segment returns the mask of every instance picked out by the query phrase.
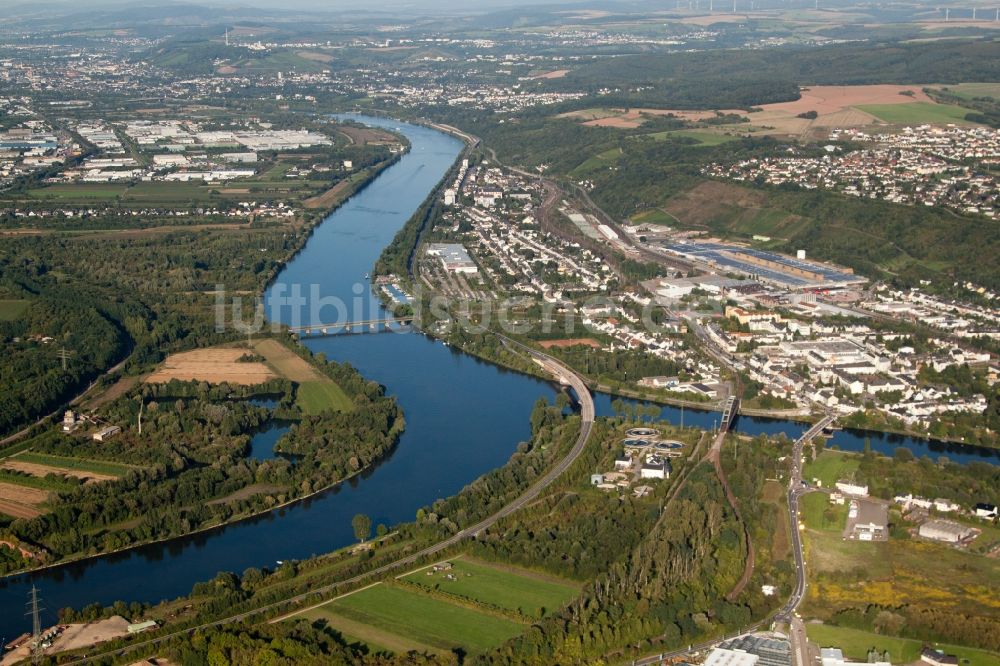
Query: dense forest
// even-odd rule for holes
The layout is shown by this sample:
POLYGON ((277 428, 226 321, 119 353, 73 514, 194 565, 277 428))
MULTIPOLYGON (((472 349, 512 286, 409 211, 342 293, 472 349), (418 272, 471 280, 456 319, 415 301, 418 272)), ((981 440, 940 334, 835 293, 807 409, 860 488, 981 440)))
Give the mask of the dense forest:
POLYGON ((604 106, 649 104, 678 108, 748 108, 762 104, 798 99, 798 85, 899 84, 947 83, 1000 80, 1000 62, 997 42, 989 37, 975 41, 947 41, 922 43, 848 44, 815 48, 693 52, 662 55, 641 55, 602 59, 583 65, 562 78, 549 80, 546 87, 553 90, 575 91, 581 88, 592 92, 612 90, 601 99, 604 106))
POLYGON ((140 316, 144 308, 129 297, 110 301, 98 290, 86 287, 69 294, 44 276, 55 267, 45 262, 37 262, 28 257, 17 257, 0 250, 0 300, 25 301, 22 314, 9 318, 0 318, 0 340, 5 350, 0 359, 0 435, 51 411, 54 405, 69 398, 87 386, 100 372, 125 356, 131 344, 130 337, 119 322, 130 316, 140 316), (67 354, 65 368, 60 355, 64 349, 67 354))

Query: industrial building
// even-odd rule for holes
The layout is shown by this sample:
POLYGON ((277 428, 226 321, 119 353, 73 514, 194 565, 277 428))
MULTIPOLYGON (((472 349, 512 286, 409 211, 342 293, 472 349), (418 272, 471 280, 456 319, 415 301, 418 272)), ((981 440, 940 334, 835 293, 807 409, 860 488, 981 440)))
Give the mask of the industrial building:
POLYGON ((883 503, 861 499, 852 502, 848 520, 851 538, 861 541, 880 541, 888 538, 888 507, 883 503))
POLYGON ((790 644, 788 640, 765 636, 747 635, 721 643, 718 647, 726 649, 745 652, 760 657, 756 666, 791 666, 792 661, 790 644))
MULTIPOLYGON (((821 648, 820 653, 820 659, 822 666, 844 666, 848 664, 857 663, 846 660, 840 648, 821 648)), ((876 666, 892 666, 889 662, 880 661, 868 662, 876 666)))
POLYGON ((671 467, 669 462, 657 456, 649 456, 646 461, 642 464, 640 471, 640 477, 646 479, 667 479, 670 475, 671 467))
POLYGON ((948 543, 957 543, 969 538, 975 534, 975 530, 971 528, 952 521, 940 520, 929 520, 920 525, 918 533, 921 537, 937 541, 948 543))
POLYGON ((700 241, 682 241, 666 245, 665 249, 688 260, 708 265, 715 269, 728 273, 738 273, 759 281, 790 289, 810 289, 842 287, 866 283, 868 279, 855 275, 849 268, 835 267, 805 260, 803 253, 797 258, 727 243, 700 241))
POLYGON ((111 425, 103 428, 92 434, 92 440, 99 442, 104 442, 106 441, 115 435, 121 432, 121 428, 115 425, 111 425))
POLYGON ((465 248, 459 244, 436 243, 427 245, 427 255, 439 257, 445 270, 457 273, 474 274, 478 274, 478 268, 469 255, 465 248))
POLYGON ((853 482, 841 480, 834 483, 837 490, 846 495, 861 497, 867 497, 869 490, 867 484, 857 484, 853 482))
POLYGON ((703 666, 756 666, 760 659, 758 655, 742 651, 722 648, 714 648, 703 663, 703 666))

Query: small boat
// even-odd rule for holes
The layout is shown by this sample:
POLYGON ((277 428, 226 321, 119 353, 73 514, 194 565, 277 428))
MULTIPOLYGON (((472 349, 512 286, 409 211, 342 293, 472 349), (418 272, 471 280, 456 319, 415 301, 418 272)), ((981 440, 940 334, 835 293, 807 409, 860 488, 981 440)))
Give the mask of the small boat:
POLYGON ((366 273, 364 276, 365 279, 369 279, 369 273, 366 273))

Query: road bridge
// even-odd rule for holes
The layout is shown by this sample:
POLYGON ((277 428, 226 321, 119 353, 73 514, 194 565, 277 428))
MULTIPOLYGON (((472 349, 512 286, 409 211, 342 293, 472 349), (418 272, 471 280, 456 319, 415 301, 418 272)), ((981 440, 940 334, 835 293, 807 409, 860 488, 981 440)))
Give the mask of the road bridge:
POLYGON ((317 337, 346 334, 393 332, 397 329, 390 328, 391 324, 405 327, 412 326, 415 319, 412 315, 408 317, 386 317, 363 319, 332 323, 322 323, 288 327, 288 331, 300 335, 307 335, 313 337, 317 337))
POLYGON ((802 482, 802 456, 804 446, 835 421, 835 416, 827 415, 814 425, 794 442, 792 457, 792 467, 787 498, 789 511, 790 529, 796 579, 796 585, 786 604, 776 613, 774 620, 788 622, 792 655, 795 666, 809 666, 808 643, 804 625, 794 612, 806 595, 807 578, 801 534, 799 527, 799 498, 811 490, 802 482))
POLYGON ((793 448, 792 461, 792 470, 788 492, 788 502, 791 527, 791 536, 797 579, 796 587, 788 601, 777 613, 776 620, 791 620, 795 610, 804 597, 806 589, 806 576, 799 524, 799 497, 811 490, 802 484, 802 459, 803 447, 835 421, 835 416, 827 415, 814 425, 795 441, 793 448))

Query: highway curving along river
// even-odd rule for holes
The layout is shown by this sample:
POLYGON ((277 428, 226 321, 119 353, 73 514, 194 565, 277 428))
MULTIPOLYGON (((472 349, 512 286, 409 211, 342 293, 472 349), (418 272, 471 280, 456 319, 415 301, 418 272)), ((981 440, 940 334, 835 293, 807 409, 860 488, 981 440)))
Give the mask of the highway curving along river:
MULTIPOLYGON (((384 462, 353 481, 284 509, 222 528, 0 581, 0 635, 14 636, 31 629, 24 612, 29 588, 37 584, 47 610, 42 619, 48 624, 55 623, 55 609, 121 600, 153 602, 186 594, 195 582, 209 579, 221 571, 241 572, 248 567, 274 567, 277 560, 305 558, 352 543, 351 516, 364 512, 376 523, 392 524, 413 519, 416 509, 453 494, 482 474, 505 463, 519 442, 530 436, 528 419, 533 403, 541 396, 553 397, 551 384, 490 365, 418 334, 378 334, 305 339, 310 349, 355 366, 363 375, 384 384, 405 410, 406 430, 394 452, 384 462)), ((383 312, 371 294, 367 276, 377 257, 453 164, 463 146, 457 139, 432 129, 383 119, 361 118, 365 123, 402 131, 411 142, 411 151, 330 216, 314 232, 303 251, 291 260, 265 295, 270 317, 295 324, 290 307, 279 302, 296 288, 308 303, 315 284, 315 297, 344 303, 352 320, 383 312)), ((740 418, 736 428, 748 432, 785 432, 794 439, 806 429, 803 425, 783 421, 740 418)), ((687 410, 684 424, 709 427, 719 414, 687 410)), ((595 395, 597 416, 611 415, 611 398, 595 395)), ((838 433, 843 449, 862 444, 860 436, 838 433)), ((680 421, 680 409, 666 407, 661 416, 673 422, 680 421)), ((318 311, 319 321, 336 319, 335 305, 318 311)), ((902 438, 885 446, 920 446, 928 443, 902 438)), ((298 323, 316 323, 307 314, 298 323)), ((960 451, 962 456, 990 456, 960 451)))

